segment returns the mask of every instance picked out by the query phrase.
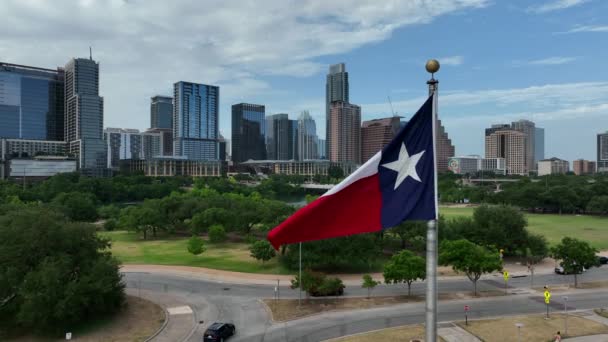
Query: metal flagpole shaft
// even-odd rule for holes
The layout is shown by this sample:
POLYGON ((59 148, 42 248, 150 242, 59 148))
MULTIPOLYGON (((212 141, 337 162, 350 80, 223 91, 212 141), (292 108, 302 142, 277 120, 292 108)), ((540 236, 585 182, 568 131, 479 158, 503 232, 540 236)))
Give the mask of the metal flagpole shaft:
POLYGON ((438 217, 437 166, 436 130, 437 126, 437 93, 438 81, 434 79, 434 73, 438 71, 440 66, 438 61, 434 60, 429 60, 426 64, 426 70, 432 74, 431 80, 427 81, 429 89, 429 96, 433 96, 432 119, 433 157, 434 155, 434 181, 435 201, 436 215, 435 220, 428 221, 427 230, 426 263, 426 276, 427 280, 426 293, 426 322, 425 326, 426 334, 426 342, 437 342, 437 284, 438 244, 437 240, 438 234, 438 217))
POLYGON ((302 244, 300 241, 299 246, 299 300, 298 305, 301 306, 302 290, 303 283, 302 276, 302 244))

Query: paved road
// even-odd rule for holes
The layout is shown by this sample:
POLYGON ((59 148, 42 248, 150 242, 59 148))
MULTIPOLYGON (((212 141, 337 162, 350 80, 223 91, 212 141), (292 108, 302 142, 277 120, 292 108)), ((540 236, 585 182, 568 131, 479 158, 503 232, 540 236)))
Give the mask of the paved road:
MULTIPOLYGON (((274 287, 266 285, 234 285, 168 274, 150 273, 125 273, 125 280, 129 288, 142 288, 149 291, 172 294, 181 298, 192 306, 195 312, 197 321, 204 321, 188 341, 200 341, 205 327, 215 321, 230 321, 236 324, 238 333, 234 341, 318 341, 329 338, 393 326, 424 322, 424 303, 407 304, 382 308, 345 312, 328 313, 286 323, 271 324, 268 313, 259 299, 274 297, 274 287)), ((520 313, 544 312, 545 306, 538 293, 529 294, 530 281, 529 277, 510 279, 510 292, 523 294, 481 299, 439 302, 439 321, 463 319, 463 305, 471 305, 470 319, 520 313)), ((569 294, 569 305, 577 309, 585 309, 608 305, 608 291, 580 291, 576 294, 569 294)), ((552 275, 535 276, 535 286, 549 285, 553 286, 573 283, 572 276, 552 275)), ((471 291, 471 283, 465 279, 440 281, 439 292, 471 291)), ((584 282, 608 280, 608 266, 587 271, 579 280, 584 282)), ((478 286, 479 290, 502 290, 502 275, 484 277, 478 286)), ((405 294, 406 288, 402 285, 379 285, 373 295, 386 295, 405 294)), ((280 298, 298 298, 298 291, 289 289, 287 284, 280 284, 280 298)), ((345 296, 364 296, 367 290, 353 286, 346 289, 345 296)), ((563 310, 561 295, 554 293, 551 309, 556 310, 563 310)), ((412 286, 414 294, 424 294, 424 283, 416 283, 412 286)))

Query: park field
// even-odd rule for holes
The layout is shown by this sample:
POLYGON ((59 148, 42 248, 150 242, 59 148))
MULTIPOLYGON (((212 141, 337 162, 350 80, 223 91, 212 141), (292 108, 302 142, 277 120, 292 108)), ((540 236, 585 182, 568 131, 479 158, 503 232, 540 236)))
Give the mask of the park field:
POLYGON ((142 264, 173 265, 203 267, 229 271, 255 273, 274 274, 292 274, 280 264, 277 257, 263 264, 250 256, 249 245, 245 243, 234 243, 230 242, 217 244, 212 244, 205 240, 205 252, 197 256, 190 254, 187 250, 187 238, 179 237, 163 237, 155 239, 143 240, 140 234, 124 231, 114 231, 110 232, 99 232, 99 235, 109 238, 112 242, 112 254, 125 264, 142 264))
MULTIPOLYGON (((608 218, 594 216, 576 215, 530 214, 525 214, 528 221, 528 226, 527 228, 530 232, 540 234, 546 237, 550 245, 556 245, 563 237, 568 236, 580 239, 588 242, 594 247, 600 250, 608 250, 608 218)), ((446 207, 441 207, 439 212, 448 219, 453 217, 464 216, 472 216, 474 208, 468 207, 464 208, 446 207)))

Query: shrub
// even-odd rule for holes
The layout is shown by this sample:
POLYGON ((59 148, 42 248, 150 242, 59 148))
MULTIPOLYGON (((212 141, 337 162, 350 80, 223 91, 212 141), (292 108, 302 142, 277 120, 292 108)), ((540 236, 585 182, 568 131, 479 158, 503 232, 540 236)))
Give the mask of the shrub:
POLYGON ((192 236, 188 241, 187 245, 187 249, 191 254, 198 255, 202 254, 205 250, 204 242, 201 238, 196 236, 192 236))
POLYGON ((209 234, 208 232, 209 237, 209 241, 213 243, 220 243, 225 241, 226 239, 226 232, 223 226, 221 225, 212 225, 209 229, 209 234))

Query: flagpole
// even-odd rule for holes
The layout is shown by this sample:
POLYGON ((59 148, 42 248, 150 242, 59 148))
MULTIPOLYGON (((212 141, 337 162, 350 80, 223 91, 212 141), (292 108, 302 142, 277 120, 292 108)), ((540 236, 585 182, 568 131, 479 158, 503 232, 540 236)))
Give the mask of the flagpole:
POLYGON ((436 139, 437 117, 438 93, 438 80, 434 79, 434 73, 440 69, 440 63, 433 59, 426 62, 426 68, 427 72, 431 73, 431 79, 427 82, 429 90, 429 96, 433 96, 432 115, 432 124, 434 167, 434 181, 435 201, 436 215, 435 220, 428 221, 427 228, 426 267, 426 322, 425 326, 426 334, 426 342, 437 342, 437 290, 438 238, 438 195, 437 154, 436 139))
POLYGON ((302 306, 301 305, 302 291, 303 282, 302 275, 302 242, 300 242, 299 245, 299 282, 298 280, 299 286, 299 296, 298 307, 302 306))

